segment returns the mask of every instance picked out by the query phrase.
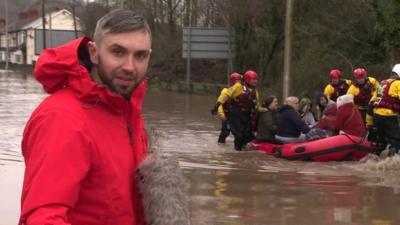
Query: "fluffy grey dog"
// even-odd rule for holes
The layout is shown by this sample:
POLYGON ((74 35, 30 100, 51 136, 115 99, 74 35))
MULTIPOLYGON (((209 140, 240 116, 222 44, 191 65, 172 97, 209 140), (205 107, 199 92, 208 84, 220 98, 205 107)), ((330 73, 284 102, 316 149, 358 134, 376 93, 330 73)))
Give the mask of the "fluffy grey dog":
POLYGON ((137 171, 137 177, 140 190, 143 196, 143 202, 145 214, 145 218, 148 225, 190 225, 190 220, 188 206, 187 183, 180 169, 178 160, 171 157, 162 156, 159 152, 153 152, 142 162, 137 171))

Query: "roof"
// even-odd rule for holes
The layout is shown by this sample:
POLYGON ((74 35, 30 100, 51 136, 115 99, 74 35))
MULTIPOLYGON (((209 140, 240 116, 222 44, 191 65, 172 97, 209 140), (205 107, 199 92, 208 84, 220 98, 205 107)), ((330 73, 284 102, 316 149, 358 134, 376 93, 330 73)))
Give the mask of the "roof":
MULTIPOLYGON (((21 30, 26 27, 30 24, 32 24, 36 21, 41 25, 42 18, 41 15, 41 0, 33 0, 29 1, 23 0, 8 0, 8 18, 9 22, 8 27, 9 32, 21 30)), ((72 13, 65 8, 72 7, 63 1, 52 0, 47 2, 45 6, 47 12, 52 10, 52 17, 61 11, 65 12, 72 16, 72 13)), ((1 27, 1 22, 5 20, 5 4, 0 4, 0 33, 5 33, 5 27, 1 27)), ((77 11, 82 11, 83 7, 76 6, 77 11)), ((75 18, 79 21, 78 17, 75 18)), ((45 15, 48 17, 48 14, 45 15)))
MULTIPOLYGON (((16 30, 25 24, 28 23, 33 20, 40 16, 40 1, 38 0, 27 1, 25 0, 7 0, 8 22, 9 20, 8 27, 10 31, 15 30, 16 30), (29 11, 29 12, 36 11, 36 16, 32 14, 28 17, 24 16, 21 19, 21 15, 29 11)), ((6 17, 6 5, 4 4, 0 4, 0 20, 4 21, 5 23, 6 17)), ((4 22, 3 27, 0 27, 0 32, 4 32, 5 30, 4 22)))
MULTIPOLYGON (((19 29, 23 30, 33 28, 41 28, 42 26, 42 17, 39 17, 23 26, 19 29)), ((67 14, 71 16, 71 17, 73 16, 72 13, 65 9, 62 9, 56 12, 51 13, 51 18, 55 18, 60 15, 63 14, 67 14)), ((47 14, 45 15, 46 19, 49 18, 49 14, 47 14)), ((79 24, 80 19, 76 17, 76 18, 79 24)))
MULTIPOLYGON (((9 32, 10 32, 29 29, 33 28, 34 29, 38 28, 42 28, 42 18, 40 15, 27 19, 28 20, 19 21, 9 26, 9 32)), ((61 9, 61 10, 54 12, 51 13, 51 17, 52 19, 57 17, 63 14, 66 14, 72 17, 72 13, 65 9, 61 9)), ((77 22, 78 25, 80 23, 80 19, 76 16, 77 22)), ((4 33, 6 29, 2 29, 1 28, 0 33, 4 33)), ((45 15, 47 21, 50 13, 49 13, 45 15)))

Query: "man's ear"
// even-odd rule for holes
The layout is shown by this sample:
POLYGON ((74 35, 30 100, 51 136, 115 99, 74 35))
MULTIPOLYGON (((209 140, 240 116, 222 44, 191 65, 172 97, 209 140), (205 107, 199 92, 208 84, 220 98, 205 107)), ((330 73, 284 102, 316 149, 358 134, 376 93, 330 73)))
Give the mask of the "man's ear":
POLYGON ((91 64, 97 65, 98 63, 98 50, 96 45, 95 42, 91 41, 89 41, 87 45, 88 47, 90 58, 91 62, 93 63, 91 64))

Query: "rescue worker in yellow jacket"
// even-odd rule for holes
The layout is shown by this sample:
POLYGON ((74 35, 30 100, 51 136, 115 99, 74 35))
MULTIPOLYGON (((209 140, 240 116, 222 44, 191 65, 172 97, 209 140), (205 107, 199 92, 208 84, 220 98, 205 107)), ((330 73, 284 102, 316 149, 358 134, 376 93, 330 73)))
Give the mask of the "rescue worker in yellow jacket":
MULTIPOLYGON (((258 80, 258 76, 256 72, 251 70, 247 70, 244 75, 244 84, 238 82, 228 89, 228 91, 218 99, 219 104, 223 105, 226 101, 231 100, 232 104, 229 116, 229 123, 231 126, 231 131, 234 136, 234 148, 239 151, 249 142, 255 137, 252 132, 251 121, 251 116, 252 112, 263 111, 263 109, 260 104, 260 99, 258 91, 257 92, 256 87, 258 80)), ((221 108, 219 110, 220 115, 222 113, 221 108)))
POLYGON ((363 68, 356 68, 353 73, 355 79, 351 86, 349 88, 347 92, 347 94, 352 94, 354 97, 354 103, 357 107, 361 114, 364 121, 365 122, 366 122, 367 112, 367 108, 370 102, 371 98, 375 95, 377 90, 379 86, 379 82, 374 78, 372 77, 368 77, 367 74, 366 70, 363 68))
POLYGON ((343 79, 342 78, 343 74, 342 73, 339 69, 332 69, 329 74, 330 82, 324 89, 324 93, 327 97, 329 99, 336 102, 336 101, 338 97, 346 94, 352 82, 351 80, 343 79))
MULTIPOLYGON (((228 99, 223 105, 217 104, 215 108, 212 110, 212 114, 216 114, 218 111, 218 117, 221 119, 222 123, 221 131, 218 139, 218 143, 225 143, 226 139, 229 135, 231 131, 231 125, 230 127, 228 116, 229 118, 229 112, 232 106, 231 100, 228 99)), ((241 76, 238 72, 233 72, 230 76, 230 85, 232 86, 236 83, 241 81, 241 76)), ((218 98, 218 102, 220 102, 220 98, 221 99, 225 97, 228 91, 228 88, 223 88, 218 98)))
POLYGON ((382 81, 377 93, 376 98, 373 99, 373 103, 374 107, 373 124, 377 129, 379 141, 383 142, 383 145, 390 144, 389 151, 389 156, 392 156, 400 151, 400 130, 398 118, 400 111, 400 64, 396 64, 392 70, 392 75, 389 79, 382 81))

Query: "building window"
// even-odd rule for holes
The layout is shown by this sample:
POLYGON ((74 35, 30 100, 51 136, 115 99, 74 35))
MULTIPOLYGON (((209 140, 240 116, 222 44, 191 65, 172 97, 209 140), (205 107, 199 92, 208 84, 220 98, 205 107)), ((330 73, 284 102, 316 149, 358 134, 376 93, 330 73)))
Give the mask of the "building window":
POLYGON ((15 55, 16 62, 18 63, 22 63, 22 56, 20 55, 15 55))

